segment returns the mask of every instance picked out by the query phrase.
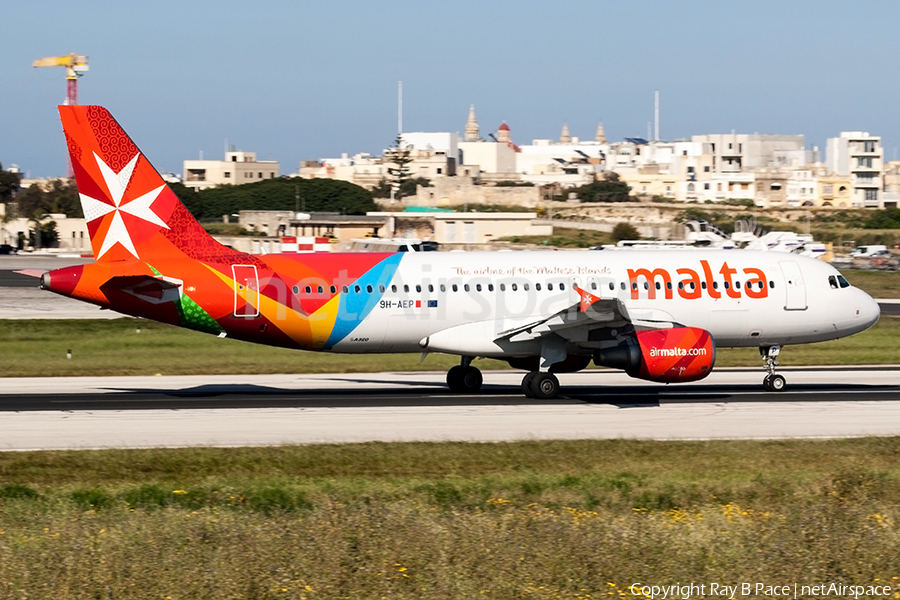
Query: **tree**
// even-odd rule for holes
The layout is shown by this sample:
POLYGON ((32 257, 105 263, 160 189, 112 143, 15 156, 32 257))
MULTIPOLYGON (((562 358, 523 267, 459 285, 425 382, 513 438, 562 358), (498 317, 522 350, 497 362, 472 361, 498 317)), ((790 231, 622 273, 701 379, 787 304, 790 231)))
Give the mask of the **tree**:
POLYGON ((410 178, 409 165, 412 161, 409 147, 403 147, 402 135, 398 134, 392 147, 387 150, 384 157, 385 162, 395 166, 388 168, 390 183, 394 193, 392 198, 399 200, 404 194, 405 189, 402 185, 410 178))
POLYGON ((625 240, 637 240, 641 237, 637 229, 632 224, 625 222, 620 222, 615 225, 611 233, 611 236, 614 242, 617 242, 625 240))
POLYGON ((15 196, 19 214, 26 215, 32 215, 37 212, 46 213, 59 213, 71 218, 79 218, 84 217, 77 188, 73 180, 65 180, 57 179, 43 186, 36 184, 30 186, 15 196))
POLYGON ((20 180, 21 174, 4 170, 3 169, 2 164, 0 164, 0 202, 5 203, 12 199, 20 188, 20 180))
POLYGON ((240 185, 227 185, 195 191, 180 184, 168 184, 173 191, 196 219, 208 221, 220 221, 223 215, 231 215, 243 210, 268 210, 295 211, 297 207, 298 192, 307 211, 327 211, 345 214, 363 214, 376 209, 371 193, 359 186, 345 181, 326 179, 278 178, 240 185))
POLYGON ((580 187, 575 190, 580 201, 585 202, 625 202, 634 200, 629 194, 631 188, 626 183, 621 181, 619 175, 614 172, 607 172, 602 180, 595 181, 580 187))

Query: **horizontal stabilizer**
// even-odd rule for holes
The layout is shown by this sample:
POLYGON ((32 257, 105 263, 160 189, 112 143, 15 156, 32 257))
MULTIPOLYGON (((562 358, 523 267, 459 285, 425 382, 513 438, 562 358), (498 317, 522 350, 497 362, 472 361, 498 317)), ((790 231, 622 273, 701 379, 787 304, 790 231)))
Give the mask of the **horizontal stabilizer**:
POLYGON ((47 270, 35 269, 25 269, 19 270, 13 272, 18 274, 31 277, 40 278, 43 274, 48 272, 47 270))
POLYGON ((168 278, 160 278, 147 275, 139 275, 135 276, 119 276, 111 278, 100 287, 102 291, 117 290, 126 293, 153 304, 176 301, 180 296, 181 281, 168 278))

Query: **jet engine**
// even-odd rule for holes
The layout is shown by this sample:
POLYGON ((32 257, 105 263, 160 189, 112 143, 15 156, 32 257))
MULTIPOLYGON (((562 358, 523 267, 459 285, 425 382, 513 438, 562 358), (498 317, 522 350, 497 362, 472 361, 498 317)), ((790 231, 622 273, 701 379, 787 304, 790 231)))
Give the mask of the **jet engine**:
POLYGON ((669 383, 697 381, 704 378, 712 371, 715 360, 715 343, 711 334, 703 329, 691 327, 679 327, 667 329, 637 331, 634 337, 616 347, 598 350, 594 356, 594 363, 600 366, 623 369, 629 376, 650 381, 669 383))

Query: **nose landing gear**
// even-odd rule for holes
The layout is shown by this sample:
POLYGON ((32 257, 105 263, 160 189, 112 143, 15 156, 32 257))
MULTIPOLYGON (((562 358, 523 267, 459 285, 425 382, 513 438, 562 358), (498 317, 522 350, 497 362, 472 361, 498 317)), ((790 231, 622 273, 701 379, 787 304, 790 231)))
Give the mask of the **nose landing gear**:
POLYGON ((474 357, 463 356, 460 364, 453 367, 448 371, 446 380, 448 386, 451 391, 459 393, 475 393, 482 387, 483 381, 483 377, 480 370, 470 364, 474 357))
POLYGON ((776 357, 780 354, 781 346, 771 346, 769 347, 760 347, 759 351, 762 358, 765 363, 765 367, 767 374, 763 381, 763 386, 766 391, 775 392, 779 392, 784 390, 786 383, 785 378, 781 375, 775 373, 775 367, 779 365, 776 357))

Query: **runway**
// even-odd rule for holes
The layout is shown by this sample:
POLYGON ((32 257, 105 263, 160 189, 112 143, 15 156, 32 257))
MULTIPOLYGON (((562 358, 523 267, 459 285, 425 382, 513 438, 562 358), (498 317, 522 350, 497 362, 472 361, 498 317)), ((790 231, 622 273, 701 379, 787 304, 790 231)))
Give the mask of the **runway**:
POLYGON ((615 372, 586 372, 561 376, 563 395, 554 401, 529 401, 518 391, 520 372, 486 372, 484 391, 474 395, 458 395, 445 390, 442 373, 394 373, 339 375, 14 379, 5 380, 0 399, 0 450, 19 450, 116 447, 234 446, 382 441, 497 441, 539 439, 629 438, 640 439, 755 439, 851 437, 871 435, 900 435, 900 371, 893 369, 849 370, 818 369, 784 371, 790 387, 780 394, 762 392, 760 370, 716 371, 702 384, 671 386, 642 383, 615 372))

